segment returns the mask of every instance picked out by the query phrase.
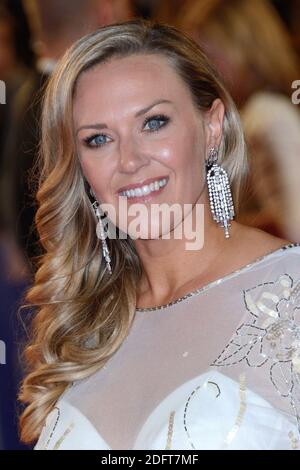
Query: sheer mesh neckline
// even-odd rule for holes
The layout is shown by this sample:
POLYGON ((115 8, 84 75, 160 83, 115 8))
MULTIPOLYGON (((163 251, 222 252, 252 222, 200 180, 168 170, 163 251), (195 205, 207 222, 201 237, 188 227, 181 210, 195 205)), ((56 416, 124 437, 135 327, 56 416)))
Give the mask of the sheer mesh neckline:
POLYGON ((161 310, 174 305, 182 302, 193 296, 197 295, 222 282, 244 271, 268 258, 277 253, 279 253, 287 249, 295 247, 300 246, 300 242, 298 243, 290 243, 285 245, 262 256, 234 271, 205 285, 182 296, 176 299, 165 304, 160 305, 152 307, 136 308, 136 312, 142 313, 152 311, 161 310))

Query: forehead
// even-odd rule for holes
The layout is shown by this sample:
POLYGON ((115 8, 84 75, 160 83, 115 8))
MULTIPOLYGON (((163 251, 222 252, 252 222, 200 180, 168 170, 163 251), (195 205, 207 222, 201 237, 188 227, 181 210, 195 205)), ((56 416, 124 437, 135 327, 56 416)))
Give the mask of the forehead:
POLYGON ((165 57, 158 55, 141 55, 143 54, 120 58, 114 58, 107 62, 97 65, 83 73, 79 78, 75 91, 74 104, 79 106, 93 102, 96 100, 104 105, 121 103, 125 100, 136 99, 146 101, 159 96, 174 101, 186 100, 190 93, 188 88, 181 78, 165 57))

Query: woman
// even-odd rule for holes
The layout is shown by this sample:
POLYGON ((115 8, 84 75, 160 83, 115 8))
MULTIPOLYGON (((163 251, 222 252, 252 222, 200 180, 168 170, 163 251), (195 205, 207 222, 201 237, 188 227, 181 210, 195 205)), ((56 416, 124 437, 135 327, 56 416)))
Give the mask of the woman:
POLYGON ((111 449, 274 448, 295 446, 298 435, 296 403, 298 328, 294 314, 297 281, 299 276, 300 247, 234 221, 229 178, 236 210, 240 183, 247 166, 243 136, 236 108, 218 76, 196 44, 172 27, 137 20, 103 28, 77 42, 62 59, 48 85, 43 108, 41 153, 42 167, 38 196, 39 208, 36 219, 41 241, 46 251, 27 299, 37 310, 32 341, 26 352, 31 370, 23 383, 20 399, 28 404, 21 418, 22 438, 26 443, 38 439, 36 449, 111 449), (176 206, 168 229, 156 214, 147 214, 154 205, 176 206), (102 207, 119 221, 109 226, 109 234, 117 224, 116 237, 106 237, 101 215, 102 207), (204 241, 203 246, 191 248, 188 244, 196 226, 204 241), (132 208, 139 203, 145 210, 139 220, 140 229, 135 229, 132 208), (295 387, 282 386, 281 367, 295 387), (174 235, 179 226, 185 226, 181 237, 174 235))

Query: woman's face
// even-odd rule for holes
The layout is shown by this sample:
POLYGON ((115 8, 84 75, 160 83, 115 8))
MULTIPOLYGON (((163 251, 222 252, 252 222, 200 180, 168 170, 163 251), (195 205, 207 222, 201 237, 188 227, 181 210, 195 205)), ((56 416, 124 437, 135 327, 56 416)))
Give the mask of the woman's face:
MULTIPOLYGON (((104 64, 100 64, 82 74, 78 82, 74 99, 73 117, 80 160, 84 174, 100 203, 112 204, 118 216, 124 210, 125 204, 120 210, 119 203, 127 204, 128 224, 136 217, 129 215, 130 206, 135 203, 143 204, 148 211, 147 215, 143 214, 139 228, 141 235, 136 237, 120 219, 117 224, 124 232, 128 233, 134 238, 156 238, 167 231, 161 224, 159 218, 149 213, 150 205, 166 203, 169 207, 177 202, 182 208, 184 204, 193 204, 204 201, 199 198, 205 185, 204 162, 207 153, 212 128, 204 117, 195 108, 188 88, 164 57, 155 55, 138 55, 125 58, 114 59, 104 64)), ((171 220, 171 229, 174 228, 175 219, 171 220)))

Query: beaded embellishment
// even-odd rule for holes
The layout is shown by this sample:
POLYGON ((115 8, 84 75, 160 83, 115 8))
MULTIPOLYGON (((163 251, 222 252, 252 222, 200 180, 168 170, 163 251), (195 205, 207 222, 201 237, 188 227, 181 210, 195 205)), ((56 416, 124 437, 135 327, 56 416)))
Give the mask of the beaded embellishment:
POLYGON ((183 296, 175 300, 162 305, 151 307, 140 308, 136 308, 136 312, 148 312, 153 311, 162 310, 168 307, 175 305, 184 301, 191 297, 199 294, 217 285, 230 278, 243 272, 261 262, 267 259, 273 255, 294 247, 300 246, 300 243, 290 243, 276 250, 266 254, 260 257, 246 265, 235 271, 216 280, 211 282, 206 285, 186 294, 183 296))
POLYGON ((244 300, 245 306, 250 315, 249 321, 238 328, 235 335, 212 365, 218 367, 225 366, 233 366, 244 361, 251 367, 261 367, 268 364, 269 368, 269 376, 272 383, 281 397, 288 399, 297 420, 297 426, 300 436, 300 301, 300 281, 294 282, 290 275, 284 273, 274 282, 267 282, 244 291, 244 300), (256 297, 256 292, 260 292, 259 298, 256 297))

